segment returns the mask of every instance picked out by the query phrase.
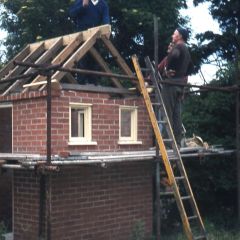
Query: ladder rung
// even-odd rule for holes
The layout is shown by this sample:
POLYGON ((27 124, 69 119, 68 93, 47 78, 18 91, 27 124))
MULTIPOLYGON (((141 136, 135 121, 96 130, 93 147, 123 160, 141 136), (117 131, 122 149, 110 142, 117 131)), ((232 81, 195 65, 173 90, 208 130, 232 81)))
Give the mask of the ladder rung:
POLYGON ((161 120, 159 121, 158 122, 158 123, 165 124, 167 123, 167 121, 161 120))
POLYGON ((175 177, 176 180, 182 180, 186 178, 183 176, 179 176, 181 177, 175 177))
POLYGON ((160 192, 160 195, 164 196, 169 195, 173 195, 175 193, 171 191, 172 192, 160 192))
POLYGON ((171 157, 170 155, 169 160, 170 161, 178 161, 181 160, 177 157, 171 157))
POLYGON ((164 142, 172 142, 174 140, 172 139, 163 139, 164 142))
POLYGON ((188 217, 188 220, 193 220, 198 218, 198 216, 197 215, 193 215, 193 216, 188 217))
POLYGON ((188 196, 184 196, 180 198, 183 200, 186 200, 191 198, 191 196, 189 195, 188 196))
POLYGON ((162 104, 157 102, 158 103, 152 103, 153 106, 162 106, 162 104))
POLYGON ((202 236, 198 236, 193 238, 194 240, 207 239, 205 235, 200 235, 202 236))

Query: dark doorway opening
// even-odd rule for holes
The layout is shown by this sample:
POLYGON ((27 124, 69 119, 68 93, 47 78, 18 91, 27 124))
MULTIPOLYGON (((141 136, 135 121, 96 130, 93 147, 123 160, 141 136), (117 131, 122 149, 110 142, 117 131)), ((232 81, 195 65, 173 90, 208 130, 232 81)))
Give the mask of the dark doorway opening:
POLYGON ((12 153, 12 107, 1 107, 0 105, 0 153, 12 153))

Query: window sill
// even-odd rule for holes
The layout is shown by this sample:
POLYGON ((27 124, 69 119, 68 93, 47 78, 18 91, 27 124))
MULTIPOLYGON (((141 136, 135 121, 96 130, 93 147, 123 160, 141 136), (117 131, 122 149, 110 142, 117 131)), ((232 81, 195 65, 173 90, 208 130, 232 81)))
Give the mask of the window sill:
POLYGON ((96 145, 97 145, 97 142, 93 141, 88 141, 90 142, 86 141, 84 142, 68 142, 68 145, 73 146, 79 146, 77 145, 81 146, 96 145))
POLYGON ((118 144, 121 145, 141 145, 142 143, 142 141, 118 141, 118 144))

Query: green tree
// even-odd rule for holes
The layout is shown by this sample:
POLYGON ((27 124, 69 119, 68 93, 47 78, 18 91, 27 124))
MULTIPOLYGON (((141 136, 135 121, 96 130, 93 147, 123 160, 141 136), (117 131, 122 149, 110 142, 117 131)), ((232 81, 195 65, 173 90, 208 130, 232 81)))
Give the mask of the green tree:
MULTIPOLYGON (((113 34, 112 39, 115 45, 127 60, 134 53, 144 56, 148 55, 153 56, 153 15, 155 14, 159 19, 159 40, 160 44, 159 53, 161 59, 164 55, 173 30, 180 24, 185 25, 187 20, 180 18, 179 9, 186 6, 185 0, 180 1, 174 0, 169 1, 159 0, 148 1, 144 0, 140 1, 134 0, 130 1, 114 0, 108 0, 110 10, 112 30, 113 34)), ((1 20, 1 28, 8 32, 8 36, 5 43, 7 50, 7 55, 8 59, 13 57, 23 46, 29 43, 74 32, 74 26, 68 15, 68 9, 73 0, 13 0, 1 0, 2 9, 1 20)))
POLYGON ((26 44, 49 38, 55 37, 60 35, 64 35, 73 30, 72 25, 69 19, 67 10, 69 5, 69 0, 53 0, 49 1, 41 0, 23 0, 5 1, 1 0, 2 11, 1 18, 1 28, 6 31, 7 31, 8 35, 4 44, 7 50, 7 59, 11 58, 26 44))
POLYGON ((216 34, 211 31, 208 31, 197 36, 201 44, 200 46, 195 46, 198 51, 198 55, 205 59, 212 54, 216 53, 220 58, 231 61, 235 59, 236 53, 236 49, 240 50, 240 1, 238 0, 193 0, 194 4, 197 5, 201 3, 208 2, 210 5, 209 9, 210 13, 214 19, 218 21, 222 34, 216 34))
MULTIPOLYGON (((202 137, 206 141, 210 144, 220 144, 226 147, 227 146, 232 148, 235 147, 235 123, 235 92, 229 93, 230 92, 210 91, 205 92, 197 93, 188 96, 184 102, 183 121, 188 133, 188 137, 192 136, 193 133, 202 137)), ((223 87, 232 86, 234 83, 234 77, 235 73, 234 69, 235 65, 227 64, 225 67, 218 71, 217 76, 217 80, 213 80, 207 85, 212 86, 216 86, 223 87)))

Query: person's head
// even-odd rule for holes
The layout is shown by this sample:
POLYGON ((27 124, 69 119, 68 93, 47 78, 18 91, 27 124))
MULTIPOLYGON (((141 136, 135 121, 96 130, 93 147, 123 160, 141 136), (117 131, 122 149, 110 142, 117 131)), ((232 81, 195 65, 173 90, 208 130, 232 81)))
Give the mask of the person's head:
POLYGON ((174 43, 178 43, 176 42, 182 41, 187 42, 189 35, 188 30, 185 29, 181 27, 178 27, 174 32, 172 36, 172 42, 174 43))

